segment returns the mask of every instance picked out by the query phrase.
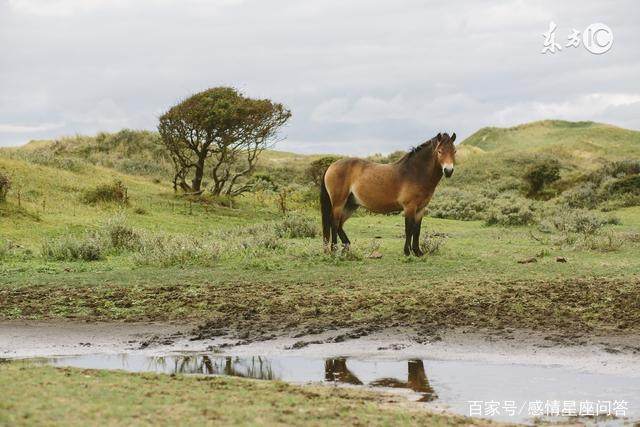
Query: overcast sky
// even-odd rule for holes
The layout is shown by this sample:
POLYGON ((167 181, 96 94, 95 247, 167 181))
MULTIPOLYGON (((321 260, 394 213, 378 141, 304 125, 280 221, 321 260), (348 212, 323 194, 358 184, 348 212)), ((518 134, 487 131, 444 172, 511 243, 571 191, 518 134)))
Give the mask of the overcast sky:
POLYGON ((640 3, 634 0, 615 2, 593 1, 482 1, 375 1, 159 0, 0 0, 0 145, 14 145, 37 139, 124 129, 155 129, 158 115, 181 98, 208 87, 230 84, 252 97, 267 97, 286 104, 294 115, 281 134, 287 139, 278 145, 280 149, 301 152, 332 152, 362 154, 408 148, 440 131, 456 132, 464 138, 482 126, 506 126, 546 118, 601 121, 640 130, 640 3), (565 47, 572 29, 582 31, 592 23, 604 23, 612 29, 614 41, 611 50, 598 56, 583 47, 565 47), (557 23, 556 40, 564 48, 555 54, 540 54, 550 21, 557 23))

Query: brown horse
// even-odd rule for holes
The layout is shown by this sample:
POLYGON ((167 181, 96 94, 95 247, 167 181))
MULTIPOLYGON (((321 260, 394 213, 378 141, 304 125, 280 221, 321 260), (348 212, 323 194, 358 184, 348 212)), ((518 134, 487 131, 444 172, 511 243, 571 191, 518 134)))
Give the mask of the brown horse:
POLYGON ((380 213, 389 213, 403 210, 405 218, 405 238, 404 253, 409 256, 412 250, 416 256, 422 256, 419 241, 422 220, 425 210, 433 195, 436 187, 443 175, 449 177, 453 174, 456 149, 454 143, 456 135, 440 134, 415 148, 393 164, 380 164, 356 158, 347 158, 336 161, 325 172, 321 186, 321 208, 323 228, 323 236, 325 244, 331 243, 331 250, 336 249, 338 236, 347 250, 350 242, 343 228, 344 223, 360 205, 373 212, 380 213))

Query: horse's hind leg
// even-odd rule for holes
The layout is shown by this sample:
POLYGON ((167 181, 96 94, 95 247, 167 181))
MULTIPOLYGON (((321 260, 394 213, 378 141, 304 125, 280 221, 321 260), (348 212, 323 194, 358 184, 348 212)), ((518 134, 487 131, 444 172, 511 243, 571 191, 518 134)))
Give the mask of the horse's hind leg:
POLYGON ((355 211, 358 207, 353 194, 350 194, 345 205, 343 209, 339 227, 338 230, 338 235, 340 239, 343 244, 345 250, 348 250, 350 246, 350 241, 343 228, 344 224, 355 211))

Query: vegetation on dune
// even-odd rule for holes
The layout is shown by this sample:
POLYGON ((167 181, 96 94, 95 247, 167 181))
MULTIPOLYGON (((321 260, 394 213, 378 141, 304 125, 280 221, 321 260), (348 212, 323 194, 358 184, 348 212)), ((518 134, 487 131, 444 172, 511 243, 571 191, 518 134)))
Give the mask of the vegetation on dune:
MULTIPOLYGON (((260 323, 264 328, 317 325, 322 327, 395 324, 417 325, 442 320, 454 324, 561 328, 620 327, 614 313, 624 313, 626 329, 640 323, 630 313, 637 311, 640 246, 640 211, 637 181, 640 175, 635 132, 600 125, 544 122, 508 129, 482 130, 459 146, 459 161, 454 178, 442 181, 430 206, 422 247, 429 255, 423 259, 402 257, 402 220, 397 215, 377 216, 359 210, 347 226, 355 236, 351 252, 325 254, 318 233, 317 181, 333 157, 264 151, 249 181, 252 191, 241 196, 179 195, 171 190, 172 169, 152 170, 152 164, 162 165, 158 134, 130 131, 27 145, 23 148, 0 150, 0 171, 12 181, 0 206, 0 316, 6 318, 158 319, 211 318, 221 323, 243 319, 242 327, 260 323), (532 195, 529 171, 543 174, 542 183, 532 195), (124 173, 125 153, 140 163, 135 172, 124 173), (554 300, 554 308, 540 303, 529 289, 554 300), (597 148, 610 142, 615 149, 611 155, 597 148), (592 144, 575 144, 575 138, 587 138, 592 144), (127 143, 138 148, 129 153, 127 143)), ((373 157, 380 162, 394 161, 394 155, 373 157)))
POLYGON ((72 426, 97 425, 334 425, 432 425, 436 426, 459 425, 490 425, 490 422, 456 416, 430 413, 416 407, 392 407, 389 403, 401 403, 401 397, 341 387, 296 386, 277 381, 263 381, 224 377, 200 377, 179 375, 135 374, 121 372, 30 366, 24 363, 0 363, 0 424, 17 426, 28 425, 55 425, 64 420, 64 425, 72 426))

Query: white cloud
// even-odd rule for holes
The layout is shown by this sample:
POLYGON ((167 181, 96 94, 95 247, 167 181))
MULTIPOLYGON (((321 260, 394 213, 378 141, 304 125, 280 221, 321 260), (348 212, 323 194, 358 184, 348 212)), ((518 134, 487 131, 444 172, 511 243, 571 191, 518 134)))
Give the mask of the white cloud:
POLYGON ((7 124, 0 124, 0 133, 34 133, 48 131, 62 128, 64 125, 64 123, 41 123, 43 124, 33 125, 7 124))
POLYGON ((590 93, 559 102, 541 102, 537 101, 512 105, 504 108, 495 114, 496 123, 504 126, 535 120, 550 118, 570 120, 597 120, 606 115, 609 110, 615 107, 635 106, 640 114, 640 94, 610 93, 590 93))
POLYGON ((6 123, 2 141, 87 133, 128 127, 155 129, 158 115, 184 96, 214 85, 236 86, 250 96, 266 97, 285 103, 294 113, 283 134, 288 140, 282 147, 291 150, 360 152, 365 149, 384 151, 405 148, 440 130, 456 131, 461 139, 483 126, 512 124, 544 118, 603 121, 640 129, 640 88, 636 76, 640 68, 640 9, 633 0, 621 0, 614 8, 603 2, 502 0, 445 2, 414 0, 387 2, 329 0, 311 3, 292 0, 0 0, 0 120, 6 123), (573 27, 582 29, 592 22, 604 22, 613 29, 616 39, 613 50, 601 56, 591 55, 583 49, 566 49, 554 56, 539 54, 550 19, 557 23, 560 39, 573 27), (12 137, 7 129, 17 130, 12 137))

